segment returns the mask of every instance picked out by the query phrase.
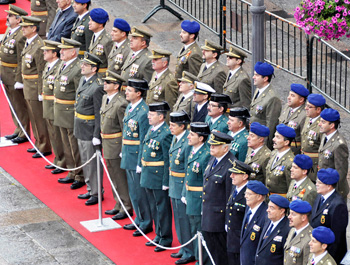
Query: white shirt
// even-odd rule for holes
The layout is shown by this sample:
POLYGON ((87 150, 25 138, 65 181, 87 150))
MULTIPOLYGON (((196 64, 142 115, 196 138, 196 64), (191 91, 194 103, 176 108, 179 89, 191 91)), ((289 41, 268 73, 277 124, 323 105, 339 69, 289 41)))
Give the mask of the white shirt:
POLYGON ((192 89, 190 92, 185 95, 186 94, 183 94, 184 100, 190 97, 194 94, 194 92, 192 89))
POLYGON ((247 185, 248 181, 245 183, 245 184, 240 187, 237 187, 236 185, 237 194, 247 185))
POLYGON ((203 144, 196 148, 194 146, 191 153, 193 153, 193 154, 197 153, 197 152, 204 144, 203 142, 203 144))
POLYGON ((319 114, 317 117, 313 118, 311 118, 311 123, 314 123, 320 116, 319 114))
POLYGON ((223 115, 221 115, 215 118, 211 118, 212 125, 213 124, 223 115))
POLYGON ((245 129, 246 128, 242 128, 242 129, 234 133, 235 132, 229 131, 231 132, 231 136, 234 137, 235 136, 245 129))
POLYGON ((204 102, 204 103, 200 105, 201 104, 197 104, 197 111, 199 112, 201 109, 208 101, 204 102))
POLYGON ((297 236, 300 232, 301 232, 306 228, 309 226, 309 222, 307 225, 298 230, 295 230, 297 236))
POLYGON ((208 68, 216 62, 215 60, 214 62, 213 62, 209 64, 206 63, 207 70, 208 69, 210 69, 208 68))
POLYGON ((107 95, 108 101, 108 102, 112 102, 111 101, 118 93, 119 92, 115 93, 112 95, 107 95))
POLYGON ((140 100, 133 104, 131 104, 131 108, 130 108, 129 112, 133 111, 137 106, 139 104, 140 104, 143 99, 141 98, 140 100))
POLYGON ((184 50, 185 50, 195 43, 195 41, 187 45, 184 45, 184 50))
POLYGON ((59 59, 56 59, 56 60, 48 64, 48 67, 51 69, 56 63, 59 59))
POLYGON ((31 44, 31 42, 39 35, 37 34, 31 38, 30 38, 25 41, 29 44, 27 45, 31 44))
POLYGON ((260 203, 260 204, 255 207, 250 209, 252 213, 249 218, 248 223, 250 222, 250 221, 253 217, 259 208, 260 206, 263 202, 260 203))
POLYGON ((77 57, 74 58, 66 62, 64 62, 65 66, 65 68, 73 62, 77 57))
POLYGON ((277 158, 278 156, 279 160, 291 149, 289 147, 288 149, 282 152, 277 152, 275 160, 273 164, 276 163, 277 158))
POLYGON ((321 196, 323 197, 325 201, 335 192, 335 189, 333 189, 333 190, 324 195, 321 196))
POLYGON ((154 131, 155 131, 161 127, 164 123, 164 120, 163 122, 155 126, 154 127, 153 125, 151 130, 154 131))
POLYGON ((229 71, 231 75, 230 78, 232 78, 235 74, 241 67, 236 68, 238 69, 231 70, 229 71))
POLYGON ((296 112, 301 106, 300 106, 298 107, 297 107, 293 109, 291 109, 292 113, 296 112))
POLYGON ((186 132, 186 131, 185 129, 182 133, 176 136, 177 141, 178 141, 183 137, 186 132))
POLYGON ((326 135, 327 141, 330 140, 337 131, 336 129, 334 132, 328 135, 326 135))
POLYGON ((134 53, 132 53, 134 57, 142 51, 143 49, 136 51, 131 51, 134 53))
POLYGON ((162 76, 161 75, 169 68, 166 68, 166 69, 159 73, 156 73, 155 77, 158 79, 162 76))
POLYGON ((313 258, 315 263, 314 262, 315 265, 319 263, 319 262, 323 257, 327 255, 328 251, 326 250, 325 252, 316 257, 315 257, 314 253, 312 257, 313 258))
POLYGON ((262 88, 258 88, 259 94, 259 98, 261 94, 268 88, 270 84, 268 84, 268 85, 262 88))
MULTIPOLYGON (((252 150, 254 154, 254 155, 258 153, 257 152, 263 147, 263 145, 259 147, 253 150, 252 150)), ((250 155, 251 155, 251 154, 250 153, 250 155)))
POLYGON ((84 13, 83 14, 78 16, 79 20, 80 20, 90 11, 88 11, 84 13))
POLYGON ((305 181, 307 177, 304 178, 298 181, 297 180, 295 184, 296 186, 297 187, 298 187, 305 181))
POLYGON ((98 38, 104 30, 103 28, 101 31, 94 33, 94 38, 95 36, 94 41, 96 42, 98 38))
POLYGON ((115 42, 116 49, 117 48, 119 48, 126 40, 125 38, 123 41, 119 42, 115 42))
POLYGON ((216 158, 218 162, 217 163, 217 164, 225 157, 228 152, 231 152, 229 151, 227 152, 222 156, 220 158, 216 158))
POLYGON ((21 26, 18 26, 12 29, 10 29, 11 32, 10 36, 14 34, 20 27, 21 26))
POLYGON ((271 225, 272 222, 273 225, 273 229, 271 230, 271 234, 277 226, 283 219, 284 218, 286 217, 284 215, 281 219, 275 222, 273 222, 271 221, 269 226, 267 230, 266 229, 266 233, 269 229, 271 225))

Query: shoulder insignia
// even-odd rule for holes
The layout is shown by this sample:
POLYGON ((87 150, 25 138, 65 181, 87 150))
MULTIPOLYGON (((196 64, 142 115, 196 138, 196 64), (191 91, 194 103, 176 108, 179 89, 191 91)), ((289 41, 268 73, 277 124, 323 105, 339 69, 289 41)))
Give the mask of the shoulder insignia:
POLYGON ((290 158, 290 161, 293 161, 295 159, 290 158))
POLYGON ((103 81, 99 78, 97 78, 97 82, 99 85, 103 85, 103 81))
POLYGON ((312 190, 312 187, 308 185, 308 189, 311 190, 312 190))

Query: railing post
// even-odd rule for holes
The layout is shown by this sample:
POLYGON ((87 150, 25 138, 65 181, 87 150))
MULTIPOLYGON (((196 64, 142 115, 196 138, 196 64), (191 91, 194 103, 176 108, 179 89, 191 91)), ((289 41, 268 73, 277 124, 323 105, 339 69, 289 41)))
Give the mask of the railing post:
POLYGON ((199 265, 203 265, 203 251, 202 246, 201 233, 199 232, 197 232, 198 246, 198 259, 199 257, 198 263, 199 265))
POLYGON ((313 62, 312 55, 312 51, 313 37, 310 39, 309 35, 306 35, 307 53, 307 87, 311 94, 312 92, 312 85, 311 87, 312 79, 312 60, 313 62))
POLYGON ((225 52, 226 48, 226 0, 221 0, 220 3, 221 3, 220 6, 221 10, 220 15, 220 45, 222 45, 224 49, 225 52))

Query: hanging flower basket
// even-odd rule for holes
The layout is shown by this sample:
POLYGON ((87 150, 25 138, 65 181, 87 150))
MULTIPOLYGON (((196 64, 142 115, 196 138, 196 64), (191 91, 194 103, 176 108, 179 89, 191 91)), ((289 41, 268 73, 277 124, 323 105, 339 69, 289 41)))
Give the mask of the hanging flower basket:
POLYGON ((304 0, 293 10, 295 11, 294 16, 298 25, 304 30, 307 35, 313 33, 326 40, 338 40, 345 35, 349 38, 350 36, 350 0, 304 0))

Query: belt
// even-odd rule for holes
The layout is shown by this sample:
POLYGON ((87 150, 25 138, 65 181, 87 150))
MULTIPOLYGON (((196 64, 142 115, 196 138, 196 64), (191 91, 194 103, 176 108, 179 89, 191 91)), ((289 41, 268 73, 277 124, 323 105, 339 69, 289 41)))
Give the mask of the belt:
POLYGON ((14 68, 18 66, 18 64, 16 63, 11 63, 1 62, 1 65, 5 67, 9 67, 14 68))
POLYGON ((107 68, 100 68, 98 72, 101 73, 105 73, 107 70, 107 68))
POLYGON ((270 195, 275 194, 279 195, 286 198, 286 195, 288 194, 284 193, 283 194, 279 193, 276 193, 270 192, 270 195))
POLYGON ((83 51, 79 50, 79 55, 84 55, 86 51, 83 51))
POLYGON ((100 133, 102 134, 100 134, 102 139, 111 139, 115 138, 122 137, 122 132, 117 132, 119 133, 107 134, 100 133))
POLYGON ((45 100, 54 100, 54 96, 52 95, 42 95, 42 98, 45 100))
POLYGON ((312 158, 318 158, 319 156, 319 154, 317 153, 311 153, 302 151, 302 153, 312 158))
POLYGON ((300 147, 301 146, 301 142, 292 142, 291 145, 293 147, 300 147))
POLYGON ((126 145, 140 145, 140 140, 131 140, 123 139, 123 144, 126 145))
POLYGON ((56 98, 54 98, 54 102, 56 103, 68 105, 73 105, 75 104, 75 100, 63 100, 56 98))
POLYGON ((193 186, 188 186, 186 183, 186 190, 191 191, 200 191, 198 192, 203 191, 203 187, 193 186))
POLYGON ((173 177, 177 177, 184 178, 185 177, 185 173, 181 173, 172 171, 170 171, 170 175, 175 176, 173 177))
POLYGON ((39 75, 38 74, 32 75, 26 75, 22 74, 23 79, 38 79, 39 77, 39 75))
POLYGON ((164 166, 164 161, 163 161, 147 162, 143 160, 141 160, 142 166, 147 166, 145 167, 150 166, 150 167, 157 166, 164 166))
POLYGON ((31 11, 31 15, 34 16, 47 16, 48 15, 48 11, 31 11))
POLYGON ((93 120, 95 119, 95 115, 86 115, 80 114, 76 112, 75 113, 75 117, 76 117, 83 120, 93 120))

